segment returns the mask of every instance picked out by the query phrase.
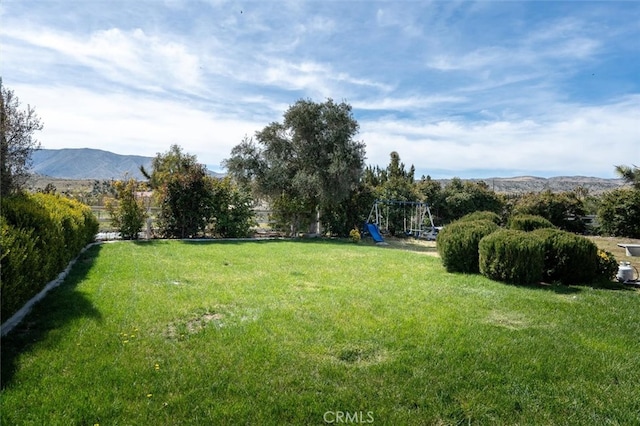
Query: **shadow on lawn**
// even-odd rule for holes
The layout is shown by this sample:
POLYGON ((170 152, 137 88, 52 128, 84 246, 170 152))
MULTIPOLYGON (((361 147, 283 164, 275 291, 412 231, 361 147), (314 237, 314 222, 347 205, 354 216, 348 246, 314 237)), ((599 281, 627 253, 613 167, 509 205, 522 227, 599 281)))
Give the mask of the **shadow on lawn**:
POLYGON ((587 289, 618 291, 636 291, 632 286, 626 286, 623 284, 613 281, 609 282, 597 282, 592 284, 578 285, 567 285, 554 283, 550 284, 542 282, 542 283, 530 285, 517 285, 515 286, 536 290, 552 291, 558 294, 572 294, 579 293, 587 289))
POLYGON ((2 338, 0 351, 1 363, 1 388, 3 389, 10 384, 17 369, 20 356, 32 350, 34 346, 48 338, 52 340, 51 344, 55 345, 55 340, 50 337, 50 331, 62 329, 67 323, 77 318, 87 317, 101 320, 101 314, 87 297, 75 289, 83 280, 91 268, 102 246, 97 244, 81 255, 73 267, 71 272, 60 286, 50 291, 12 331, 2 338))

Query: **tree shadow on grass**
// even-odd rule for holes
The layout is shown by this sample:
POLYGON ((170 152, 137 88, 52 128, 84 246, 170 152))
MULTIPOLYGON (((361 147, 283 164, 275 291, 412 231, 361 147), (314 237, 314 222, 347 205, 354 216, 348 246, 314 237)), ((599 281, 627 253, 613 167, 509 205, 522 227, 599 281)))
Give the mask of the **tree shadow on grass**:
POLYGON ((601 290, 618 291, 635 291, 634 286, 622 284, 617 282, 612 281, 610 282, 597 282, 590 284, 572 285, 568 285, 557 283, 551 283, 551 284, 542 282, 538 284, 524 285, 517 285, 517 286, 530 289, 552 291, 558 294, 574 294, 579 293, 587 289, 601 290))
POLYGON ((39 343, 47 339, 51 340, 51 344, 55 345, 56 341, 51 338, 51 331, 63 328, 67 324, 77 318, 86 317, 101 321, 102 317, 100 313, 86 296, 77 290, 77 286, 83 281, 91 268, 101 249, 101 245, 95 245, 80 255, 68 276, 60 286, 51 290, 42 300, 34 305, 30 313, 11 331, 1 339, 0 355, 1 359, 1 389, 6 388, 11 382, 18 368, 20 357, 32 350, 39 343))
POLYGON ((537 284, 517 285, 516 286, 529 289, 538 290, 551 291, 557 294, 561 294, 566 295, 579 293, 584 290, 580 287, 575 286, 571 286, 555 283, 546 283, 542 282, 537 284))

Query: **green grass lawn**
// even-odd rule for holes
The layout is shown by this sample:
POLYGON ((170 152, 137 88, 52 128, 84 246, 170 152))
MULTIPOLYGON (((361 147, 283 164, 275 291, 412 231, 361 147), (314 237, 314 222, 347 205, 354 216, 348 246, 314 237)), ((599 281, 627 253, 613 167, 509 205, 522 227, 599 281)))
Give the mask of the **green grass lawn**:
POLYGON ((640 424, 640 293, 636 290, 609 290, 586 287, 517 287, 494 282, 482 277, 446 273, 437 258, 427 255, 429 250, 414 251, 327 241, 215 242, 209 243, 156 241, 140 243, 125 242, 96 246, 84 254, 64 284, 53 292, 2 343, 2 424, 67 425, 322 424, 347 420, 384 425, 513 424, 529 425, 560 424, 640 424))

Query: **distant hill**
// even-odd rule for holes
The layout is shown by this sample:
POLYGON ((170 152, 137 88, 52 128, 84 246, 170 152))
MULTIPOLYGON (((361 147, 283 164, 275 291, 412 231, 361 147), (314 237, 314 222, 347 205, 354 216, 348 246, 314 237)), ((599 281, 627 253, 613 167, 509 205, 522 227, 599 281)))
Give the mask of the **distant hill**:
MULTIPOLYGON (((134 155, 122 155, 103 150, 84 148, 79 149, 42 149, 34 152, 32 157, 33 163, 32 174, 58 179, 81 180, 101 180, 122 179, 126 176, 141 180, 145 179, 139 169, 141 165, 151 172, 153 157, 149 157, 134 155)), ((214 176, 222 176, 222 174, 210 172, 214 176)))
MULTIPOLYGON (((513 194, 519 194, 533 192, 539 192, 549 190, 553 192, 562 192, 575 190, 578 187, 586 188, 589 194, 597 194, 615 189, 624 186, 625 182, 621 179, 610 179, 594 177, 576 176, 563 176, 547 178, 528 176, 518 176, 520 177, 500 178, 474 179, 463 179, 463 181, 473 181, 478 182, 483 181, 491 189, 498 193, 513 194)), ((439 182, 444 186, 448 184, 451 180, 442 178, 439 182)))
POLYGON ((121 155, 106 151, 86 148, 80 149, 60 149, 56 150, 42 149, 34 152, 32 157, 33 163, 32 172, 35 174, 64 179, 94 179, 98 180, 121 179, 127 176, 139 179, 144 179, 138 168, 142 165, 150 171, 152 158, 134 155, 121 155))

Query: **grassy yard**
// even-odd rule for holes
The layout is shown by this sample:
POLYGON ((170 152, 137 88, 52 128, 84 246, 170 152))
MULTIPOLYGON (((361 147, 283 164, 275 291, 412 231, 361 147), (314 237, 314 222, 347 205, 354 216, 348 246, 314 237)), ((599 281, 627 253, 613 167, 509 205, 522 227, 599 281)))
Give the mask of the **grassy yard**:
POLYGON ((156 241, 139 243, 123 242, 96 246, 84 254, 65 283, 48 296, 21 325, 2 341, 2 424, 64 425, 325 424, 347 420, 384 425, 513 424, 529 425, 560 424, 640 424, 640 291, 629 289, 608 290, 585 287, 517 287, 490 281, 482 277, 446 273, 428 245, 415 251, 327 241, 215 242, 209 243, 156 241))

